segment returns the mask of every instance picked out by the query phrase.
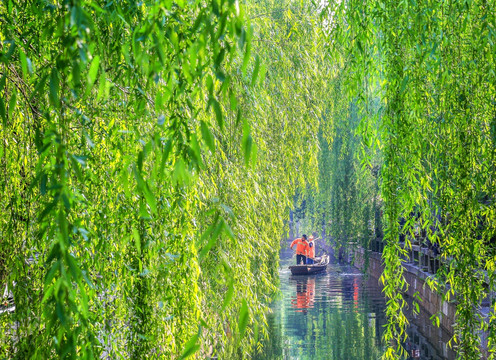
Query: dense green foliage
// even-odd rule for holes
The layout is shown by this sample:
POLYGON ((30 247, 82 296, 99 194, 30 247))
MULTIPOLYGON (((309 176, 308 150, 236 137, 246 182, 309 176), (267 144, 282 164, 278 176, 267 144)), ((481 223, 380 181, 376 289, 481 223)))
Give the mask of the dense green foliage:
POLYGON ((317 19, 303 3, 266 2, 245 6, 233 1, 127 1, 28 1, 27 4, 4 0, 0 5, 0 109, 2 220, 0 250, 0 283, 7 284, 15 299, 15 312, 1 314, 0 358, 95 358, 104 355, 113 358, 177 358, 181 356, 246 358, 264 325, 269 300, 277 282, 277 253, 286 210, 295 189, 313 176, 311 170, 317 161, 318 100, 326 84, 320 75, 317 19))
POLYGON ((318 8, 304 1, 265 0, 243 4, 232 0, 182 1, 31 0, 24 2, 5 0, 0 3, 0 166, 1 170, 0 284, 14 294, 15 312, 0 314, 0 357, 15 358, 163 358, 196 357, 246 358, 266 326, 266 308, 277 282, 277 253, 286 215, 294 195, 306 205, 309 231, 323 227, 341 246, 367 245, 371 239, 384 237, 385 293, 388 299, 385 358, 399 357, 407 323, 403 293, 406 288, 401 261, 422 229, 431 244, 439 244, 444 264, 430 285, 458 305, 454 343, 461 358, 474 359, 480 357, 478 330, 489 331, 488 351, 494 355, 496 336, 494 302, 486 319, 477 310, 494 288, 496 211, 495 204, 496 115, 495 110, 495 37, 496 7, 494 1, 401 1, 383 0, 330 2, 318 8), (400 242, 400 232, 408 235, 400 242))
POLYGON ((345 91, 335 93, 335 99, 353 105, 333 120, 335 128, 343 124, 344 128, 335 138, 331 153, 343 148, 342 154, 323 163, 332 171, 321 173, 319 183, 327 181, 329 189, 343 189, 317 197, 322 204, 342 203, 348 219, 330 208, 322 222, 330 225, 332 236, 345 242, 349 232, 364 245, 379 234, 380 222, 384 223, 384 289, 388 302, 388 322, 384 337, 389 347, 383 357, 395 358, 403 353, 399 340, 405 339, 407 322, 404 312, 406 304, 402 294, 408 285, 403 277, 402 257, 407 255, 414 241, 425 241, 426 245, 439 244, 444 266, 430 282, 432 287, 444 295, 445 300, 455 302, 457 307, 454 339, 451 343, 460 358, 475 359, 481 357, 479 330, 488 330, 487 350, 494 357, 495 331, 495 303, 490 304, 490 313, 486 318, 479 313, 480 307, 494 289, 495 239, 495 97, 495 3, 491 1, 351 1, 329 3, 323 11, 333 62, 342 65, 342 74, 337 76, 344 85, 345 91), (373 182, 377 175, 380 194, 378 198, 373 182), (354 131, 361 141, 351 140, 348 135, 354 131), (360 159, 360 164, 348 157, 349 151, 360 159), (406 234, 404 243, 400 241, 400 233, 406 234), (354 173, 352 182, 343 179, 354 173), (339 226, 344 221, 349 221, 345 229, 339 226))

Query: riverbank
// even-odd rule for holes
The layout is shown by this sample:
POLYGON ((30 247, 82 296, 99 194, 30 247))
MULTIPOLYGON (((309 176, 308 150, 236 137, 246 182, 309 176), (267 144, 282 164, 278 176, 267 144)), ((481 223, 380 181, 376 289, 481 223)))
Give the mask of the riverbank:
MULTIPOLYGON (((452 334, 454 331, 453 325, 455 321, 456 306, 452 303, 443 300, 441 295, 431 289, 426 283, 427 279, 431 274, 425 272, 414 264, 408 263, 403 263, 404 269, 404 276, 409 286, 406 295, 413 298, 416 293, 423 300, 418 303, 429 315, 439 314, 439 325, 448 332, 452 334)), ((369 263, 367 271, 373 277, 379 279, 383 271, 382 259, 380 253, 369 251, 368 258, 369 263)), ((354 266, 361 270, 364 270, 366 261, 365 256, 365 250, 361 248, 355 250, 353 254, 354 258, 354 266)))
MULTIPOLYGON (((454 333, 454 326, 456 319, 456 303, 443 300, 443 295, 433 291, 427 283, 427 278, 433 275, 431 272, 425 271, 425 267, 419 267, 417 263, 403 262, 404 272, 404 276, 408 284, 408 289, 405 293, 408 302, 411 306, 415 293, 423 300, 418 303, 423 316, 430 318, 437 315, 439 318, 439 326, 438 331, 432 331, 432 327, 426 327, 420 326, 418 330, 427 338, 431 339, 432 341, 441 343, 445 353, 453 352, 447 345, 454 333)), ((366 270, 368 274, 378 280, 380 286, 381 285, 379 279, 384 269, 382 262, 381 253, 370 251, 365 254, 365 249, 359 248, 351 252, 352 260, 354 266, 362 271, 366 270), (367 260, 369 266, 366 268, 367 260)), ((486 350, 487 338, 487 334, 482 332, 478 335, 482 338, 483 349, 480 350, 485 360, 488 355, 486 350)), ((485 308, 480 310, 482 317, 486 313, 485 308)), ((416 317, 413 316, 414 324, 416 317)))

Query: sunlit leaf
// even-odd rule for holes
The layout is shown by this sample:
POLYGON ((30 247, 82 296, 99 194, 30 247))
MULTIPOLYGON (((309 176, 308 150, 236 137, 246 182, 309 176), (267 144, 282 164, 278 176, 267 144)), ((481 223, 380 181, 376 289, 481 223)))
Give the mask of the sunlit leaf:
POLYGON ((190 339, 185 345, 184 349, 179 359, 185 359, 193 355, 200 349, 200 345, 197 344, 199 338, 199 334, 194 334, 190 339))
POLYGON ((238 327, 241 339, 244 336, 249 319, 249 311, 247 303, 245 299, 243 299, 242 302, 239 313, 238 327))

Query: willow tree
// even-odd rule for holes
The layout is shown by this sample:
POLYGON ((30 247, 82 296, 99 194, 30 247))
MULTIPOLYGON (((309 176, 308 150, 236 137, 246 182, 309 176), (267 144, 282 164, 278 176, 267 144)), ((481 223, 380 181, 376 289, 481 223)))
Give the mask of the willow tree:
POLYGON ((216 121, 223 126, 222 113, 212 77, 222 78, 220 64, 245 48, 246 30, 239 7, 233 3, 187 4, 183 2, 122 3, 89 1, 19 4, 9 1, 1 4, 2 97, 0 104, 2 122, 3 210, 2 279, 13 292, 16 308, 14 313, 2 319, 3 334, 2 351, 6 356, 48 358, 54 356, 92 358, 103 354, 139 358, 147 354, 169 357, 179 353, 199 322, 201 302, 198 280, 200 270, 191 211, 196 194, 193 184, 200 167, 201 141, 208 142, 196 129, 199 113, 208 111, 215 116, 204 115, 206 130, 216 121), (169 287, 156 286, 169 279, 169 287))
POLYGON ((411 246, 416 226, 423 228, 431 242, 439 244, 444 265, 430 285, 441 293, 446 301, 453 301, 456 305, 455 333, 452 342, 460 358, 475 359, 481 354, 478 331, 489 330, 488 352, 494 356, 494 303, 490 308, 490 315, 485 318, 478 311, 483 301, 494 289, 494 120, 494 53, 495 5, 493 1, 412 2, 378 1, 330 3, 324 12, 334 56, 346 62, 346 77, 350 96, 361 103, 362 128, 370 141, 364 141, 366 153, 372 143, 379 143, 384 159, 380 171, 381 196, 384 203, 385 238, 387 245, 383 253, 385 294, 388 298, 388 322, 384 336, 389 347, 383 357, 395 358, 401 355, 407 321, 404 315, 405 302, 402 295, 408 286, 404 279, 401 258, 411 246), (376 118, 379 122, 377 127, 369 106, 375 96, 379 96, 382 104, 376 118), (400 230, 409 234, 403 247, 399 241, 400 230), (400 229, 399 220, 402 216, 407 223, 400 229))
MULTIPOLYGON (((314 177, 311 170, 316 161, 316 143, 308 143, 318 125, 320 108, 314 103, 314 113, 307 112, 311 103, 323 89, 324 80, 315 64, 319 59, 314 50, 319 44, 318 17, 311 13, 312 7, 295 1, 277 2, 266 1, 255 4, 246 4, 246 16, 251 19, 252 30, 249 36, 251 40, 248 50, 253 60, 251 64, 241 57, 224 68, 231 77, 231 86, 239 96, 224 98, 222 105, 226 111, 226 126, 223 132, 218 126, 212 133, 214 151, 204 158, 206 171, 200 176, 203 194, 209 194, 219 208, 224 219, 213 215, 203 222, 211 224, 207 232, 215 232, 219 221, 227 223, 237 237, 224 236, 217 238, 212 237, 207 246, 209 251, 204 260, 216 270, 200 275, 202 286, 206 286, 209 302, 224 303, 228 297, 232 303, 247 303, 251 318, 245 332, 250 335, 241 341, 255 345, 256 338, 266 334, 266 320, 268 306, 278 281, 278 252, 286 211, 293 193, 314 177), (309 94, 301 97, 300 92, 309 94)), ((220 347, 219 356, 226 358, 249 358, 250 345, 240 347, 235 343, 219 342, 219 333, 233 333, 237 326, 238 310, 235 306, 228 311, 218 311, 218 307, 210 306, 208 316, 219 319, 217 331, 209 331, 211 345, 220 347)))
POLYGON ((320 108, 314 99, 326 86, 319 72, 317 13, 301 2, 267 2, 243 6, 237 2, 212 0, 207 2, 164 1, 126 2, 105 1, 3 2, 0 6, 0 108, 2 219, 0 251, 0 281, 13 296, 16 311, 0 315, 2 336, 0 355, 6 358, 179 358, 188 356, 234 358, 247 358, 259 333, 264 333, 266 308, 277 281, 277 255, 284 214, 294 191, 312 178, 310 169, 316 162, 316 135, 320 108))

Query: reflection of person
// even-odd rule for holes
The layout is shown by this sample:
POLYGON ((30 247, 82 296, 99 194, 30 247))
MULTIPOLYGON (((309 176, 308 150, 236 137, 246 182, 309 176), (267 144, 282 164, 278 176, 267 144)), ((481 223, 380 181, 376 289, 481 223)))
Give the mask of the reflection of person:
POLYGON ((307 301, 306 288, 306 284, 297 284, 296 293, 296 298, 293 298, 291 302, 293 307, 297 309, 296 311, 299 312, 305 312, 306 314, 306 309, 308 308, 307 301))
POLYGON ((359 293, 358 278, 355 277, 353 283, 353 302, 356 314, 357 312, 358 314, 359 298, 359 293))
POLYGON ((297 308, 296 312, 301 312, 306 313, 308 308, 313 308, 314 303, 315 289, 315 278, 307 278, 302 281, 298 281, 296 287, 296 297, 291 300, 292 307, 297 308))
POLYGON ((307 251, 307 255, 306 264, 314 264, 315 252, 315 247, 314 238, 312 234, 309 238, 308 246, 307 251))
POLYGON ((297 265, 306 263, 306 259, 308 246, 307 237, 304 233, 301 238, 298 238, 293 241, 290 246, 291 250, 296 244, 296 256, 297 254, 296 263, 297 265))

